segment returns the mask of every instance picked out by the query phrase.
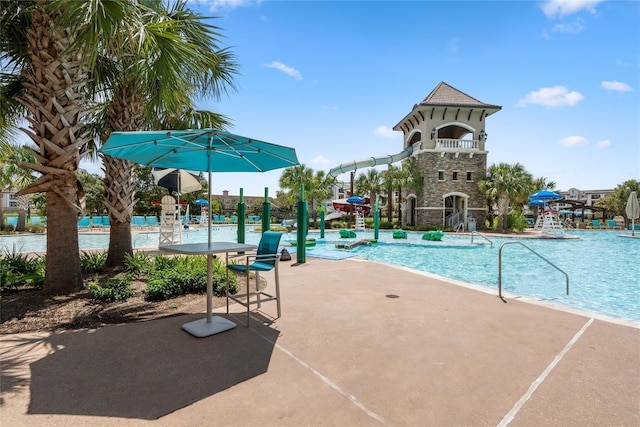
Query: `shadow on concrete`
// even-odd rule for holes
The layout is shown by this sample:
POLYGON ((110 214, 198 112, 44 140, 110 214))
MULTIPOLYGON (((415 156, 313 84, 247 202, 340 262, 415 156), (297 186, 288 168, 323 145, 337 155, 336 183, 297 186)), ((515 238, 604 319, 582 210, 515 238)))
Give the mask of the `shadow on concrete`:
POLYGON ((203 317, 199 314, 103 328, 97 330, 68 332, 52 335, 50 345, 58 350, 31 364, 31 398, 28 414, 65 414, 133 418, 153 420, 266 372, 279 331, 257 323, 248 328, 237 322, 237 327, 229 331, 206 338, 195 338, 181 329, 182 324, 203 317))

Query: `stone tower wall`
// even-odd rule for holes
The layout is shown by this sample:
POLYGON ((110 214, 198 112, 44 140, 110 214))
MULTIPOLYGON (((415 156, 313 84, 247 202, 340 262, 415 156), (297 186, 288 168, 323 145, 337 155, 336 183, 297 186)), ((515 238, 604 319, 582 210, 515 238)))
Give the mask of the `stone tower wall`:
POLYGON ((422 191, 417 195, 416 206, 416 223, 420 225, 429 225, 438 226, 442 225, 443 216, 442 212, 443 200, 443 195, 454 192, 463 193, 469 196, 468 205, 468 214, 476 218, 479 223, 484 223, 486 212, 484 196, 479 191, 477 185, 480 178, 484 177, 487 161, 487 154, 475 152, 472 157, 467 153, 460 152, 457 158, 454 152, 446 152, 443 156, 441 151, 429 151, 417 152, 413 157, 424 179, 422 191), (439 180, 439 171, 443 171, 443 179, 439 180), (467 181, 467 172, 471 172, 471 180, 467 181), (454 172, 457 172, 457 180, 453 179, 454 172))

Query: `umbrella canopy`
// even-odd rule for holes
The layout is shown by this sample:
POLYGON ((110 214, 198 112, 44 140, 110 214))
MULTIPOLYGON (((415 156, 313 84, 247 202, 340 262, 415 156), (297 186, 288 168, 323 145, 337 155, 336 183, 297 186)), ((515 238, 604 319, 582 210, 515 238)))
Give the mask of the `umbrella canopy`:
POLYGON ((208 205, 208 201, 204 199, 198 199, 193 202, 194 204, 203 205, 208 205))
POLYGON ((363 204, 366 202, 365 199, 359 196, 352 196, 346 199, 347 203, 354 204, 363 204))
POLYGON ((527 204, 530 206, 543 206, 547 203, 544 200, 536 199, 532 200, 527 204))
POLYGON ((113 132, 107 141, 99 151, 104 154, 141 164, 167 168, 172 168, 206 172, 262 172, 292 166, 299 164, 294 149, 249 138, 214 129, 199 129, 197 130, 169 130, 129 132, 113 132))
POLYGON ((179 194, 183 194, 203 189, 198 176, 181 169, 165 168, 153 168, 152 173, 155 184, 172 192, 176 192, 179 194))
POLYGON ((549 190, 542 190, 530 195, 529 198, 531 200, 540 200, 544 201, 555 200, 559 200, 563 199, 563 196, 559 194, 549 190))
POLYGON ((632 191, 629 196, 626 206, 626 213, 628 218, 631 219, 632 223, 631 227, 632 231, 632 235, 636 236, 635 235, 635 220, 640 218, 640 204, 638 200, 636 192, 632 191))

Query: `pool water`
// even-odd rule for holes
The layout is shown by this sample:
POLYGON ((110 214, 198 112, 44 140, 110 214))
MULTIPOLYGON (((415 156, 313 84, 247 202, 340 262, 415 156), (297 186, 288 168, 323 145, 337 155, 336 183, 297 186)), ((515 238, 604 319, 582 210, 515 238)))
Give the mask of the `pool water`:
MULTIPOLYGON (((547 301, 573 308, 598 313, 617 318, 640 322, 640 239, 622 238, 619 232, 576 230, 569 233, 578 239, 523 239, 488 236, 492 243, 476 235, 472 244, 470 235, 447 234, 438 242, 421 240, 422 233, 408 232, 407 239, 393 239, 391 232, 380 231, 378 243, 369 246, 363 245, 350 249, 347 253, 374 261, 401 266, 489 288, 498 292, 498 256, 502 243, 519 241, 538 253, 569 276, 569 295, 565 295, 566 277, 523 246, 513 244, 502 248, 502 283, 503 291, 547 301)), ((44 251, 46 246, 45 236, 0 236, 0 250, 23 252, 44 251)), ((317 233, 310 233, 308 237, 317 239, 316 248, 325 251, 341 251, 334 246, 373 238, 373 232, 357 232, 357 238, 342 239, 337 232, 327 231, 323 240, 317 233)), ((109 239, 108 233, 88 234, 80 233, 80 249, 107 248, 109 239)), ((157 248, 158 233, 136 233, 132 237, 134 248, 157 248)), ((213 227, 212 239, 224 241, 237 241, 237 226, 213 227)), ((182 233, 183 243, 202 242, 207 240, 206 227, 182 233)), ((249 226, 245 238, 246 243, 258 244, 261 235, 249 226)), ((296 233, 285 233, 281 243, 296 242, 296 233)), ((308 254, 312 253, 315 248, 308 248, 308 254)))

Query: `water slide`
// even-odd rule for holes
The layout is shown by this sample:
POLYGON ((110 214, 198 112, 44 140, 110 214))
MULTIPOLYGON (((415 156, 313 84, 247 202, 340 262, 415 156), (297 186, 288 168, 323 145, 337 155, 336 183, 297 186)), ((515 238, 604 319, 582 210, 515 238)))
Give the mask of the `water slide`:
POLYGON ((413 146, 410 146, 401 152, 394 155, 389 155, 381 157, 372 157, 365 159, 341 164, 333 168, 328 172, 328 176, 335 177, 343 173, 358 169, 372 167, 380 165, 395 163, 408 157, 413 153, 413 146))

